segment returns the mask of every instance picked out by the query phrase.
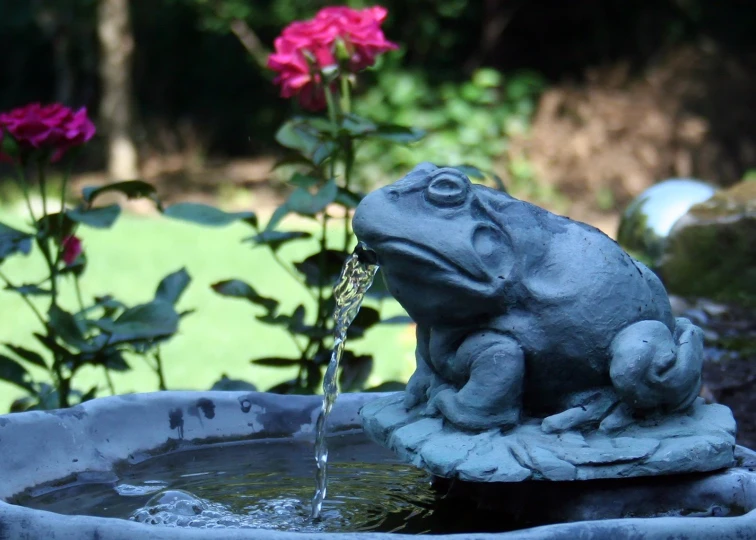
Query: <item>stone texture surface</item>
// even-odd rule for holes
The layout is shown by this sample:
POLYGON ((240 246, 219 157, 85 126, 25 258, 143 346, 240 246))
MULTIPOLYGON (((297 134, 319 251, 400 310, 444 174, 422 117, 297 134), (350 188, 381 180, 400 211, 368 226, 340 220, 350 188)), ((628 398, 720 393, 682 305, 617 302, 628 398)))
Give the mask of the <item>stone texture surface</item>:
POLYGON ((509 431, 491 430, 476 434, 461 431, 438 417, 424 417, 416 409, 406 410, 402 393, 367 403, 361 412, 365 432, 376 442, 395 451, 401 458, 438 476, 476 482, 519 482, 527 480, 565 481, 631 477, 719 470, 734 465, 735 423, 729 408, 715 404, 706 404, 699 398, 688 412, 639 421, 611 434, 593 430, 545 433, 539 420, 530 420, 509 431))
MULTIPOLYGON (((198 530, 163 528, 116 519, 63 515, 20 507, 5 502, 13 493, 44 483, 90 473, 111 474, 119 463, 165 452, 183 445, 196 446, 264 437, 312 438, 315 418, 321 401, 317 396, 285 396, 251 392, 164 392, 97 399, 66 411, 23 413, 0 417, 0 540, 46 539, 56 540, 301 540, 305 538, 353 540, 372 540, 410 537, 406 535, 373 533, 311 534, 256 530, 198 530)), ((485 534, 437 535, 437 539, 544 540, 605 540, 659 540, 671 538, 738 540, 756 540, 756 504, 756 473, 748 472, 756 467, 756 454, 738 447, 741 457, 738 468, 693 480, 679 487, 681 495, 698 501, 697 506, 710 504, 713 495, 750 513, 740 517, 665 517, 649 519, 611 519, 558 524, 512 532, 485 534)), ((336 401, 329 428, 332 433, 352 431, 360 426, 359 410, 366 404, 390 397, 386 394, 344 394, 336 401)), ((614 495, 576 506, 569 519, 595 519, 603 512, 602 503, 619 508, 624 504, 622 498, 614 495)), ((475 467, 489 467, 482 456, 475 467)), ((652 499, 657 492, 649 491, 647 497, 652 499)))

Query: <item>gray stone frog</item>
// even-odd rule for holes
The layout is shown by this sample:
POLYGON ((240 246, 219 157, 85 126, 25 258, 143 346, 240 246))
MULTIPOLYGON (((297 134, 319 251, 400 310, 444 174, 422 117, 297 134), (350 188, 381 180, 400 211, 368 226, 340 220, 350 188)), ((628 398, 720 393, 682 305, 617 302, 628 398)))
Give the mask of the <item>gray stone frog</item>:
POLYGON ((473 184, 459 170, 423 163, 397 182, 369 194, 358 207, 352 223, 357 236, 376 253, 389 290, 417 324, 416 369, 406 388, 406 408, 425 407, 425 415, 441 417, 462 430, 514 429, 525 417, 540 418, 543 431, 556 432, 595 425, 606 432, 631 424, 633 416, 680 411, 691 405, 700 392, 702 361, 702 331, 685 319, 673 317, 666 291, 657 277, 599 230, 516 199, 503 192, 473 184))

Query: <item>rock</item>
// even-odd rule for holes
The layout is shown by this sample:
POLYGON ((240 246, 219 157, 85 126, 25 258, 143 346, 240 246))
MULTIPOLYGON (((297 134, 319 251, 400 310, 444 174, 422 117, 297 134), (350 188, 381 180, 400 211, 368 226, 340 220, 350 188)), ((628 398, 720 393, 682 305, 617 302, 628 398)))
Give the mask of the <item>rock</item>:
POLYGON ((610 433, 589 429, 550 433, 543 430, 539 419, 527 419, 512 430, 505 432, 494 430, 476 434, 460 430, 438 418, 426 418, 415 409, 407 411, 399 393, 373 402, 361 411, 365 431, 374 441, 395 451, 400 458, 443 478, 454 478, 471 482, 521 482, 527 480, 567 481, 648 476, 719 470, 734 465, 735 425, 729 408, 716 404, 706 404, 699 398, 686 412, 640 419, 623 429, 610 433))
POLYGON ((723 302, 732 302, 745 306, 756 306, 756 212, 756 181, 744 181, 726 190, 722 190, 705 202, 692 206, 686 215, 679 219, 671 230, 660 266, 660 272, 668 290, 672 293, 690 297, 704 297, 723 302))

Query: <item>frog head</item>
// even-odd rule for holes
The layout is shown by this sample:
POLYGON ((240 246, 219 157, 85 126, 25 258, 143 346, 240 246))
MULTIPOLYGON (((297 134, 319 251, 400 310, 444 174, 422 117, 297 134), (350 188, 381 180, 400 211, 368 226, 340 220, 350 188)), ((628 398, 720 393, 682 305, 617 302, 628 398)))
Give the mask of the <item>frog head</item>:
POLYGON ((352 220, 356 236, 375 252, 390 291, 416 321, 436 322, 441 321, 457 322, 481 315, 496 308, 507 296, 501 292, 515 261, 512 240, 497 216, 505 205, 519 202, 502 192, 474 184, 459 170, 452 168, 441 168, 429 163, 421 163, 401 180, 368 194, 359 205, 352 220))

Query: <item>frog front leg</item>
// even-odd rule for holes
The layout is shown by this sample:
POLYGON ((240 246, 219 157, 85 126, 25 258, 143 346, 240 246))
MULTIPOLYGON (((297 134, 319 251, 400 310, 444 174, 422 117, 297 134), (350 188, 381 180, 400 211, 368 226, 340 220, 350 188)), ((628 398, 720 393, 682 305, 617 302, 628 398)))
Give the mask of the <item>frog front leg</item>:
POLYGON ((430 334, 429 330, 417 324, 416 333, 416 337, 417 343, 415 352, 416 362, 416 370, 411 376, 406 386, 404 400, 405 407, 409 410, 422 403, 427 402, 429 392, 435 377, 435 374, 430 365, 429 360, 429 342, 430 334))
POLYGON ((456 353, 453 360, 455 364, 453 371, 465 373, 466 377, 458 388, 445 388, 436 393, 431 399, 428 408, 436 408, 446 420, 464 430, 481 431, 495 428, 509 429, 519 424, 521 412, 525 365, 524 354, 518 342, 510 336, 497 333, 493 331, 482 331, 474 334, 466 339, 456 353))

